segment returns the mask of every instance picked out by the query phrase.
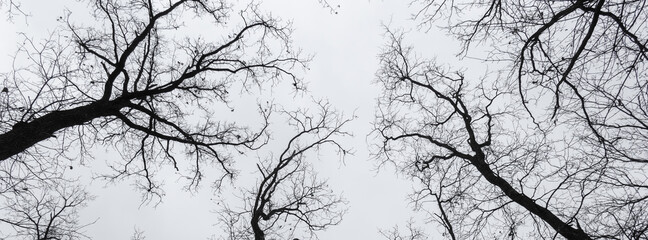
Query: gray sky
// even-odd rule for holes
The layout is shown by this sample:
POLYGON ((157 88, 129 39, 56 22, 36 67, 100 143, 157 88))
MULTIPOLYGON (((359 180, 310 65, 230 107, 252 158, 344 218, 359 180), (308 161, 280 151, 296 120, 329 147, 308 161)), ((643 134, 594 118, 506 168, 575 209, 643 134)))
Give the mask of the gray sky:
MULTIPOLYGON (((387 24, 395 29, 401 27, 414 31, 406 1, 387 0, 381 1, 330 1, 331 5, 341 4, 336 15, 324 8, 315 0, 262 0, 262 11, 268 11, 284 20, 292 20, 295 31, 293 37, 295 45, 315 56, 303 78, 308 84, 308 93, 316 98, 327 98, 332 106, 349 116, 355 112, 358 118, 345 128, 355 134, 354 138, 345 140, 355 151, 355 155, 346 157, 344 163, 331 153, 322 152, 315 164, 320 177, 327 178, 333 190, 342 193, 349 202, 349 210, 341 224, 318 234, 321 239, 379 239, 378 228, 391 228, 397 224, 403 225, 413 213, 406 197, 411 189, 411 183, 396 176, 391 168, 387 167, 378 172, 368 149, 374 139, 369 137, 375 109, 375 102, 379 89, 373 82, 378 65, 377 55, 381 47, 387 41, 382 35, 384 31, 382 24, 387 24)), ((182 190, 182 182, 177 182, 178 177, 169 172, 161 172, 165 183, 166 195, 160 205, 141 205, 140 192, 135 191, 128 181, 105 186, 101 181, 91 182, 89 190, 97 198, 81 211, 82 222, 97 222, 85 228, 86 234, 95 239, 127 239, 136 227, 144 231, 148 239, 204 239, 221 231, 216 221, 218 206, 214 199, 231 197, 231 192, 225 191, 215 195, 206 183, 199 193, 192 194, 182 190)), ((32 16, 25 19, 18 17, 13 23, 1 22, 0 27, 4 35, 0 40, 0 71, 7 72, 10 68, 10 54, 14 52, 19 32, 23 32, 37 39, 52 31, 56 18, 64 10, 56 3, 73 1, 41 1, 35 6, 25 1, 25 8, 32 16)), ((443 34, 433 29, 430 33, 414 35, 411 41, 427 47, 417 49, 425 56, 437 56, 448 59, 457 48, 443 34)), ((112 150, 99 150, 92 162, 87 163, 85 168, 78 168, 82 176, 98 171, 105 162, 118 157, 112 150)), ((292 95, 279 88, 272 96, 265 96, 288 108, 310 99, 292 95)), ((420 222, 432 237, 439 235, 436 224, 420 222)), ((252 162, 256 159, 252 153, 237 160, 252 162)), ((244 169, 240 181, 244 184, 251 183, 243 177, 252 171, 244 169)), ((72 19, 82 18, 83 13, 73 12, 72 19)), ((274 138, 281 140, 281 133, 274 138)))

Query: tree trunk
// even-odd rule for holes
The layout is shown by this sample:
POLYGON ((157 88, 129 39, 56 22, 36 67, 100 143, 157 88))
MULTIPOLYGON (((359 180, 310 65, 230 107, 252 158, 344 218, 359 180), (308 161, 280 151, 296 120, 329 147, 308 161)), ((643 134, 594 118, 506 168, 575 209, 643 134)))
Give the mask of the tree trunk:
POLYGON ((265 240, 265 234, 261 228, 260 228, 259 224, 260 218, 255 216, 255 217, 252 218, 251 223, 252 228, 254 235, 254 239, 257 240, 265 240))

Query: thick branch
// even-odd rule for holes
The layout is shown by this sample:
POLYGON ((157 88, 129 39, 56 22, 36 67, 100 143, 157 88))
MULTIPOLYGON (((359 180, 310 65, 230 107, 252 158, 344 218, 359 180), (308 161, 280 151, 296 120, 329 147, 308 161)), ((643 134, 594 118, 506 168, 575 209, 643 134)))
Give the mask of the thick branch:
POLYGON ((66 110, 51 112, 30 122, 19 122, 15 124, 11 130, 0 135, 0 162, 26 150, 37 143, 51 137, 55 137, 54 133, 58 131, 69 127, 81 125, 94 119, 112 115, 117 112, 126 105, 127 101, 121 100, 115 100, 107 102, 95 102, 87 105, 66 110))
POLYGON ((504 179, 496 175, 485 160, 485 155, 482 153, 476 155, 469 159, 470 161, 484 177, 487 181, 501 189, 509 198, 543 220, 564 237, 571 240, 591 239, 582 229, 573 227, 566 223, 548 209, 541 206, 532 199, 516 190, 504 179))

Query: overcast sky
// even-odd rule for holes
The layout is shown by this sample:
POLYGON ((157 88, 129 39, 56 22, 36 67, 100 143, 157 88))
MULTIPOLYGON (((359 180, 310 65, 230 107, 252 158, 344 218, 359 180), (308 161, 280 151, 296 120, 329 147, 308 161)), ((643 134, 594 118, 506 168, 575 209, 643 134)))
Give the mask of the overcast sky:
MULTIPOLYGON (((321 178, 328 178, 332 189, 343 194, 349 202, 349 210, 341 224, 318 234, 321 239, 379 239, 378 228, 390 228, 397 224, 403 225, 413 214, 406 198, 412 187, 407 180, 397 177, 390 167, 376 171, 376 163, 368 150, 374 139, 368 135, 371 129, 379 89, 373 83, 378 65, 378 53, 387 40, 383 36, 384 30, 383 23, 395 29, 403 27, 407 30, 415 31, 407 1, 383 0, 330 1, 332 6, 340 5, 336 14, 325 8, 316 0, 262 0, 261 11, 268 11, 284 20, 292 20, 295 31, 293 37, 295 45, 315 56, 303 76, 308 85, 308 93, 316 98, 327 98, 334 107, 348 115, 355 113, 358 118, 346 127, 355 134, 353 138, 345 141, 355 149, 355 155, 347 157, 344 162, 332 154, 323 153, 315 165, 321 178)), ((182 191, 182 182, 176 182, 177 176, 169 175, 165 180, 166 195, 159 205, 141 205, 140 192, 134 191, 129 182, 107 185, 99 181, 91 182, 89 189, 96 198, 82 212, 82 222, 97 222, 85 228, 86 234, 94 239, 128 239, 135 227, 144 231, 148 239, 203 239, 221 232, 216 220, 218 207, 214 199, 227 198, 231 192, 214 193, 206 185, 199 193, 193 194, 182 191)), ((0 72, 10 71, 11 54, 15 51, 19 31, 38 38, 51 31, 63 9, 59 4, 75 1, 40 1, 36 4, 25 3, 25 9, 31 16, 26 19, 18 17, 12 23, 2 22, 0 26, 3 36, 0 40, 0 72)), ((423 55, 451 59, 456 48, 441 32, 433 29, 425 35, 412 33, 412 41, 421 46, 417 50, 423 55)), ((108 149, 97 153, 93 162, 80 167, 78 171, 94 172, 101 163, 118 157, 108 149)), ((289 108, 294 96, 278 90, 271 97, 277 98, 277 102, 289 108)), ((438 236, 437 225, 419 221, 432 237, 438 236)), ((254 161, 254 155, 241 158, 247 161, 254 161)), ((81 14, 73 12, 72 19, 81 14)))

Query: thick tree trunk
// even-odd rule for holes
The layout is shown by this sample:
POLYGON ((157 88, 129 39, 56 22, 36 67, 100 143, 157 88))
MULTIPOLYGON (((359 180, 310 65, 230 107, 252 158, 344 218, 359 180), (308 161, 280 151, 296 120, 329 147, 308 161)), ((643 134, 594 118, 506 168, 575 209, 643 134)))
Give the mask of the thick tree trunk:
POLYGON ((22 122, 15 124, 10 131, 0 134, 0 162, 8 158, 24 151, 41 141, 54 136, 55 132, 66 128, 83 124, 96 118, 110 116, 117 112, 120 108, 124 106, 124 103, 114 100, 105 102, 98 101, 87 105, 78 107, 71 109, 51 112, 35 119, 29 122, 22 122))
POLYGON ((585 233, 582 229, 573 227, 563 221, 549 210, 539 205, 532 199, 516 190, 505 180, 498 176, 493 172, 485 161, 485 157, 483 153, 475 155, 470 161, 485 178, 488 181, 501 189, 509 198, 546 222, 561 235, 567 239, 574 240, 584 240, 591 239, 591 237, 585 233))
POLYGON ((257 240, 265 240, 265 234, 264 232, 259 225, 259 221, 260 221, 259 217, 254 216, 251 221, 251 224, 254 235, 254 239, 257 240))

